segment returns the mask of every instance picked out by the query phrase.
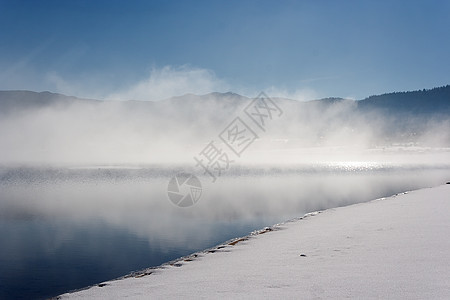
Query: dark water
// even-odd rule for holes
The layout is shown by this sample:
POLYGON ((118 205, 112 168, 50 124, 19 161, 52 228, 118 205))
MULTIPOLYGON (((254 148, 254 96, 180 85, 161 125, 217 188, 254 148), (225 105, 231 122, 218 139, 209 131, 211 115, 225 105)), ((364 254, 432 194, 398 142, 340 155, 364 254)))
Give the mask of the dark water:
POLYGON ((408 190, 442 184, 450 180, 450 166, 387 165, 371 163, 346 163, 274 168, 240 168, 229 172, 213 184, 208 177, 200 177, 203 185, 203 196, 196 205, 188 208, 175 207, 167 198, 167 184, 171 176, 179 172, 180 168, 149 167, 143 168, 0 168, 0 299, 15 299, 46 298, 121 276, 136 270, 158 265, 184 255, 210 247, 234 237, 245 235, 256 229, 289 219, 311 211, 366 201, 408 190))

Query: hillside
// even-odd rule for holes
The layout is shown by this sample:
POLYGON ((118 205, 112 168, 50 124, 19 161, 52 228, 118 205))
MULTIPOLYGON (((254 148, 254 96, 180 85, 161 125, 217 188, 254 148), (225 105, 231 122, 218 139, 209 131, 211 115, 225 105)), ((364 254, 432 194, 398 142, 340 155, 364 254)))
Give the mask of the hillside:
MULTIPOLYGON (((245 119, 244 109, 251 99, 234 93, 212 93, 204 95, 189 94, 158 101, 105 101, 84 99, 47 92, 13 91, 0 91, 0 135, 3 144, 0 150, 0 162, 55 161, 66 161, 75 162, 79 159, 95 162, 100 160, 110 162, 173 161, 182 157, 189 159, 206 143, 216 138, 237 115, 245 119)), ((283 113, 273 121, 267 131, 257 131, 258 141, 252 149, 266 151, 270 149, 295 149, 309 147, 338 147, 379 148, 399 144, 424 147, 450 147, 450 85, 440 88, 411 92, 393 93, 369 97, 360 101, 338 98, 329 98, 304 102, 274 97, 273 101, 279 106, 283 113)), ((247 118, 247 126, 256 126, 247 118)))

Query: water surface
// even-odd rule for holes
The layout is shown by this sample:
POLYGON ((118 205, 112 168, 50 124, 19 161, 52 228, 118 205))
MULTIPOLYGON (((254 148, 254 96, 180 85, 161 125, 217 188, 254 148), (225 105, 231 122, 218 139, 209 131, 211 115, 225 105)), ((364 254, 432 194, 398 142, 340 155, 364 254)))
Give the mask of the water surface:
POLYGON ((148 166, 144 167, 95 167, 73 168, 28 167, 2 167, 0 173, 0 298, 45 298, 122 276, 133 271, 158 265, 184 255, 210 247, 234 237, 245 235, 254 230, 317 210, 346 205, 391 195, 403 191, 442 184, 450 179, 450 166, 436 165, 402 165, 354 162, 281 167, 237 167, 222 176, 214 184, 207 176, 199 176, 203 185, 203 195, 197 204, 188 208, 178 208, 167 199, 167 184, 170 177, 183 170, 183 167, 148 166))

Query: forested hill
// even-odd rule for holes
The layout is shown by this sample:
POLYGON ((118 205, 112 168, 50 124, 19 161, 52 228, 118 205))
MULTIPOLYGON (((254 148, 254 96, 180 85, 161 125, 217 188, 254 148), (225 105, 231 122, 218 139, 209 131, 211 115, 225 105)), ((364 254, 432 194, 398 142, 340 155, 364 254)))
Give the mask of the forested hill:
POLYGON ((450 114, 450 85, 427 90, 425 89, 417 91, 388 93, 380 95, 372 96, 358 102, 358 108, 363 111, 374 110, 372 109, 382 110, 386 113, 394 114, 395 113, 432 114, 450 114))

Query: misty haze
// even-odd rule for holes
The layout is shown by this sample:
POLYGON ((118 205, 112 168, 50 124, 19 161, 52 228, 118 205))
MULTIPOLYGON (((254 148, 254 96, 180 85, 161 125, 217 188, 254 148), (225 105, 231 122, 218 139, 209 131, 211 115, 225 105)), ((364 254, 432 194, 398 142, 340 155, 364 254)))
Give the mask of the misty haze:
MULTIPOLYGON (((276 32, 290 32, 295 40, 300 21, 286 8, 277 8, 273 15, 267 13, 276 8, 263 1, 260 13, 275 27, 265 28, 266 21, 252 15, 253 7, 242 5, 247 14, 235 11, 226 5, 205 6, 203 14, 225 10, 243 23, 242 28, 217 16, 225 29, 210 28, 222 39, 202 43, 214 16, 200 18, 201 28, 190 18, 188 38, 176 33, 183 24, 181 11, 193 8, 167 7, 160 3, 130 5, 136 20, 152 28, 144 37, 156 42, 151 46, 133 45, 143 37, 129 37, 117 28, 116 19, 135 24, 135 18, 122 13, 123 6, 114 2, 104 17, 128 43, 127 47, 141 47, 152 63, 142 70, 140 54, 123 49, 122 40, 94 42, 97 36, 114 30, 96 26, 93 35, 55 59, 42 49, 58 50, 53 40, 69 41, 72 30, 89 33, 90 27, 55 29, 55 35, 38 43, 33 53, 18 51, 23 55, 14 59, 16 49, 26 49, 25 45, 16 45, 14 34, 7 35, 12 44, 0 48, 0 184, 0 299, 43 299, 78 290, 82 298, 100 297, 88 291, 107 288, 111 281, 153 276, 155 271, 179 267, 204 255, 228 248, 259 234, 277 230, 276 225, 299 221, 305 214, 363 203, 419 189, 440 186, 450 181, 450 77, 439 66, 448 64, 447 52, 441 55, 442 63, 433 62, 436 72, 428 71, 430 79, 419 80, 408 72, 411 62, 395 61, 405 78, 394 84, 384 73, 396 74, 397 69, 379 70, 375 57, 372 62, 367 55, 349 58, 347 51, 361 52, 370 51, 356 43, 357 50, 334 49, 333 30, 304 15, 302 21, 315 31, 314 38, 301 29, 310 46, 289 42, 276 32), (268 50, 254 50, 251 46, 265 29, 268 50), (306 62, 301 66, 290 47, 311 51, 297 55, 306 62), (198 57, 189 53, 222 53, 220 57, 198 57), (368 69, 378 70, 377 74, 358 69, 362 60, 368 69), (45 68, 39 60, 41 56, 55 63, 45 68), (123 52, 130 65, 109 63, 121 61, 123 52), (352 73, 343 65, 330 62, 347 60, 352 73), (208 61, 221 62, 214 73, 208 61), (319 36, 325 32, 332 41, 324 42, 319 36), (91 47, 101 49, 103 55, 93 54, 91 47), (195 45, 188 43, 187 39, 201 39, 195 45), (330 72, 320 71, 329 62, 330 72), (205 63, 209 68, 191 67, 205 63), (172 38, 188 45, 167 41, 172 38), (222 52, 225 44, 231 53, 222 52), (294 61, 298 71, 290 69, 294 61), (157 16, 164 16, 163 26, 157 16)), ((44 1, 55 17, 61 12, 67 14, 68 21, 81 20, 81 11, 100 12, 106 5, 70 2, 55 4, 44 1)), ((296 13, 306 10, 327 24, 329 18, 339 23, 347 16, 337 17, 330 7, 323 16, 316 8, 291 5, 296 13)), ((22 9, 10 2, 0 2, 1 25, 14 24, 13 15, 22 9)), ((354 38, 339 32, 340 39, 370 42, 352 26, 342 25, 354 38)), ((135 297, 157 297, 143 287, 135 297)), ((52 19, 42 28, 58 28, 60 22, 52 19)), ((369 14, 371 8, 357 5, 359 13, 369 14)), ((40 8, 30 3, 23 6, 35 7, 39 16, 47 16, 40 8)), ((412 40, 397 44, 413 49, 412 40)), ((370 31, 380 25, 370 24, 363 27, 370 31)), ((295 250, 303 258, 315 256, 295 250)), ((97 20, 97 14, 89 14, 87 20, 97 20)), ((444 282, 440 297, 449 290, 444 282)), ((206 296, 195 292, 185 297, 206 296)), ((206 298, 221 297, 217 291, 206 298)), ((382 27, 381 32, 390 32, 390 28, 382 27)), ((379 40, 379 32, 371 32, 379 40)), ((239 298, 244 294, 231 294, 239 298)))
MULTIPOLYGON (((188 95, 157 101, 104 101, 80 99, 57 94, 16 91, 0 92, 2 149, 1 154, 1 197, 2 239, 3 281, 15 286, 14 280, 24 280, 18 265, 32 269, 45 260, 45 267, 25 276, 25 280, 40 280, 53 283, 40 291, 51 296, 57 285, 65 286, 60 292, 118 277, 143 268, 157 265, 264 227, 314 211, 370 200, 413 189, 440 184, 448 178, 450 169, 449 106, 450 85, 432 90, 381 95, 358 101, 334 98, 302 102, 290 99, 272 98, 283 112, 259 138, 218 177, 215 183, 192 159, 212 140, 251 102, 249 98, 232 93, 214 93, 200 96, 188 95), (178 208, 167 199, 167 181, 179 172, 189 172, 197 175, 203 184, 202 198, 193 208, 178 208), (68 281, 64 275, 69 271, 78 278, 76 282, 68 281), (128 258, 124 261, 112 259, 123 256, 128 258), (87 270, 75 266, 88 264, 87 270), (54 268, 49 276, 47 268, 54 268)), ((28 295, 38 293, 31 288, 28 295)))

